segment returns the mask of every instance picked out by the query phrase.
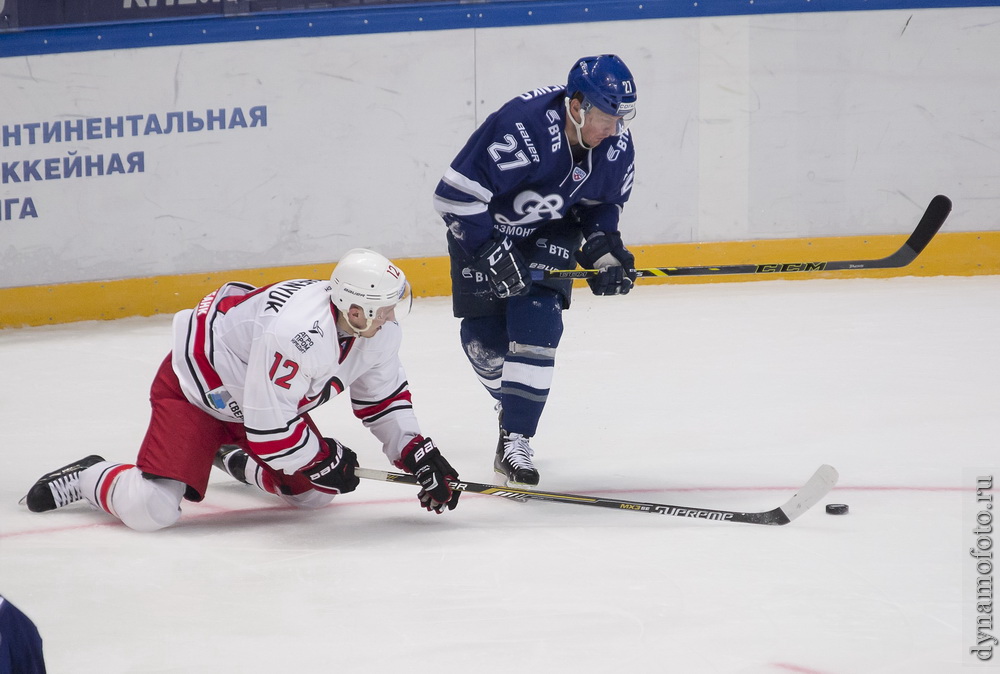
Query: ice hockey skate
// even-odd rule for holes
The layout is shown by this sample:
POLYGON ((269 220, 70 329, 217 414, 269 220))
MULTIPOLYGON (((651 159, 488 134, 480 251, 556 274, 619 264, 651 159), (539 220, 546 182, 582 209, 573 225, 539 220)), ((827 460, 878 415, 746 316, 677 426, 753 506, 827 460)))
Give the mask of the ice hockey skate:
POLYGON ((25 504, 31 512, 43 512, 60 508, 83 499, 79 484, 79 475, 84 469, 105 460, 102 456, 91 455, 42 476, 31 488, 21 502, 25 504))
POLYGON ((532 462, 533 451, 529 444, 530 438, 517 433, 510 433, 501 429, 494 465, 495 471, 506 478, 506 487, 530 487, 537 486, 539 482, 539 474, 532 462))
POLYGON ((249 458, 246 452, 241 449, 238 445, 222 445, 217 452, 212 465, 222 470, 234 478, 245 484, 249 484, 246 474, 246 466, 249 458))

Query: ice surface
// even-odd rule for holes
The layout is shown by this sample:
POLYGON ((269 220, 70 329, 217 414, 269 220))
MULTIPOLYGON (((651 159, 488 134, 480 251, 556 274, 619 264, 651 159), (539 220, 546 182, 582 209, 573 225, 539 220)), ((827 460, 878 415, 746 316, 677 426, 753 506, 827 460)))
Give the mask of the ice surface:
MULTIPOLYGON (((51 672, 477 672, 934 673, 963 671, 975 642, 972 544, 976 477, 1000 468, 1000 277, 946 277, 642 286, 625 298, 597 298, 578 290, 558 355, 555 385, 534 446, 544 489, 686 505, 761 511, 781 504, 824 462, 838 468, 841 483, 822 503, 786 527, 770 527, 701 521, 550 503, 520 503, 466 493, 457 510, 437 517, 418 508, 413 487, 368 481, 321 512, 300 513, 217 472, 203 504, 187 503, 176 527, 152 534, 138 534, 82 504, 32 515, 17 502, 40 474, 90 453, 130 462, 148 422, 147 386, 170 345, 169 316, 0 331, 0 444, 0 591, 37 621, 51 672), (849 503, 848 516, 825 515, 827 502, 849 503)), ((466 479, 491 482, 497 420, 462 353, 447 297, 419 300, 405 325, 404 356, 421 425, 466 479)), ((322 429, 354 447, 367 467, 390 469, 372 436, 352 417, 346 400, 335 400, 313 414, 322 429)))

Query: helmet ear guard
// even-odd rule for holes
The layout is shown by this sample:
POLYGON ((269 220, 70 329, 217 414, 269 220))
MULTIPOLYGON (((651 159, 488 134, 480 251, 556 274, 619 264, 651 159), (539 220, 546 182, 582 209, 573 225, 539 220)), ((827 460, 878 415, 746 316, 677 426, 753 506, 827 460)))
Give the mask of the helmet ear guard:
POLYGON ((336 265, 330 280, 330 298, 342 315, 346 315, 352 306, 359 306, 366 319, 365 329, 355 330, 358 334, 367 331, 375 320, 385 320, 394 316, 397 321, 409 313, 412 302, 412 293, 404 273, 389 260, 380 254, 367 249, 357 248, 347 252, 336 265))

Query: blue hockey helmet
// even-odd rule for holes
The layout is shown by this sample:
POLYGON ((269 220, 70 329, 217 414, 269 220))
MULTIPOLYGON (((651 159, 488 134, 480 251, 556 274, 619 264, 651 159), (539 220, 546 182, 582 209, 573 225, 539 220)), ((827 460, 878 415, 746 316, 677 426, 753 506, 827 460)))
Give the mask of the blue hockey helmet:
MULTIPOLYGON (((621 118, 627 123, 635 116, 637 96, 635 84, 631 72, 619 56, 612 54, 579 58, 569 72, 566 91, 569 97, 581 93, 584 105, 593 106, 607 114, 621 118)), ((619 132, 624 131, 623 125, 619 132)))

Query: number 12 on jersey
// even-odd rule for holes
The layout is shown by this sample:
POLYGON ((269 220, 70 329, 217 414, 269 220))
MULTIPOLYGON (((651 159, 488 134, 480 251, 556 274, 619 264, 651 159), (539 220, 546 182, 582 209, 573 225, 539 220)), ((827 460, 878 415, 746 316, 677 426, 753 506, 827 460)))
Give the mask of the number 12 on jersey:
POLYGON ((290 359, 285 359, 281 353, 275 352, 273 362, 269 372, 269 378, 277 385, 287 389, 291 388, 290 381, 294 378, 297 373, 299 368, 298 364, 290 359), (287 369, 287 373, 278 375, 287 369))

